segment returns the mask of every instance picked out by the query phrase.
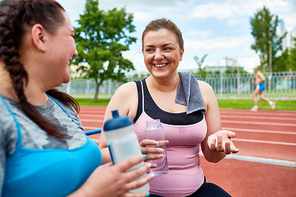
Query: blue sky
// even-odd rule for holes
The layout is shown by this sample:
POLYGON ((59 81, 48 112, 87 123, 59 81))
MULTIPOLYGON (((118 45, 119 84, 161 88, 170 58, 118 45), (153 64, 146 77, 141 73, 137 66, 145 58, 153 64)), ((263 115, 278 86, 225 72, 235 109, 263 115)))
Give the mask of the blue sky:
MULTIPOLYGON (((296 27, 296 0, 197 0, 152 0, 148 1, 136 0, 99 0, 99 9, 107 11, 116 7, 119 9, 125 7, 127 12, 135 14, 133 23, 136 27, 136 32, 130 34, 139 40, 130 47, 130 51, 123 53, 124 57, 132 61, 137 71, 142 71, 146 70, 143 60, 143 56, 141 50, 141 38, 142 32, 147 24, 152 20, 160 18, 166 18, 171 20, 179 27, 183 34, 185 51, 183 59, 180 63, 179 69, 193 69, 198 67, 193 58, 195 56, 201 57, 208 54, 203 65, 214 66, 226 66, 226 57, 229 58, 228 64, 243 67, 251 73, 255 66, 259 64, 259 57, 250 47, 254 40, 251 34, 250 18, 254 16, 257 11, 265 6, 270 10, 271 14, 276 15, 283 20, 287 31, 290 31, 296 27)), ((83 14, 85 2, 85 0, 58 0, 65 9, 71 19, 73 26, 77 26, 75 20, 79 19, 79 14, 83 14)))

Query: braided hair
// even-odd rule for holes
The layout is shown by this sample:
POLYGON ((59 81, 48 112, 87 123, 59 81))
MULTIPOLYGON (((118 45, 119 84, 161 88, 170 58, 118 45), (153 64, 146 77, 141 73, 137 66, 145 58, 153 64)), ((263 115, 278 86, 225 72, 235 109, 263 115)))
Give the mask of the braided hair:
MULTIPOLYGON (((5 68, 8 72, 10 76, 14 90, 18 98, 18 104, 27 116, 49 134, 61 139, 69 138, 69 136, 63 133, 41 116, 41 115, 27 100, 26 96, 25 96, 23 87, 27 85, 29 80, 28 75, 24 67, 19 60, 20 56, 19 51, 21 42, 24 37, 35 24, 41 24, 49 33, 54 34, 60 26, 64 24, 65 19, 63 15, 64 8, 57 2, 53 0, 2 0, 0 3, 0 61, 5 64, 5 68)), ((69 95, 56 89, 52 89, 46 92, 49 95, 57 99, 64 104, 68 106, 73 106, 78 112, 79 106, 76 100, 69 95)))

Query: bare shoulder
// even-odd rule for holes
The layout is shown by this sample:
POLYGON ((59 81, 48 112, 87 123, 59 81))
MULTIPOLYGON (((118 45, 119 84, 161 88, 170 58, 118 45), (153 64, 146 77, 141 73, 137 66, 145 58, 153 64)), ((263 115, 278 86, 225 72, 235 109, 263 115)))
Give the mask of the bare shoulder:
POLYGON ((198 81, 199 86, 200 88, 200 92, 201 90, 202 95, 208 93, 213 93, 213 90, 211 86, 207 83, 203 81, 198 81))
POLYGON ((131 93, 136 93, 137 87, 136 88, 136 83, 134 82, 130 82, 123 84, 116 90, 116 94, 120 94, 125 95, 127 96, 133 94, 131 93))
POLYGON ((201 94, 205 105, 208 109, 208 106, 212 104, 217 102, 217 100, 214 92, 211 86, 207 83, 203 81, 198 81, 200 89, 201 94))
POLYGON ((117 89, 110 102, 114 102, 114 101, 118 102, 122 104, 123 103, 130 102, 136 98, 137 98, 137 90, 136 83, 134 82, 129 82, 122 85, 117 89))
POLYGON ((118 88, 108 104, 105 114, 105 119, 109 117, 111 113, 110 112, 115 109, 118 109, 120 115, 125 115, 134 116, 135 110, 137 109, 138 97, 136 83, 134 82, 129 82, 122 85, 118 88))

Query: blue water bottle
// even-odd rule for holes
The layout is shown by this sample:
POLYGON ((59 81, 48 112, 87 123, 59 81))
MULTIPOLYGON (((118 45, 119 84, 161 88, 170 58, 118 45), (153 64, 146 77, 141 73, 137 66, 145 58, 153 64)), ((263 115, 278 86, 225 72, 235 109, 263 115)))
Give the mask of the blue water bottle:
MULTIPOLYGON (((107 139, 107 143, 112 162, 116 164, 130 157, 138 155, 142 155, 140 147, 137 136, 134 131, 134 124, 131 118, 125 115, 119 115, 118 110, 113 110, 112 115, 113 117, 109 119, 104 123, 103 128, 107 139)), ((149 183, 135 190, 132 190, 132 192, 149 192, 149 183)), ((141 163, 128 170, 131 170, 137 168, 145 164, 142 161, 141 163)))

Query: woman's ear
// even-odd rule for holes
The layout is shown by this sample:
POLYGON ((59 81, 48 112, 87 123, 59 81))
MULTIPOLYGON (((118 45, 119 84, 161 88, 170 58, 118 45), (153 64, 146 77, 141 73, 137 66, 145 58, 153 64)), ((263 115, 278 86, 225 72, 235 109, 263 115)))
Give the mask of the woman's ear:
POLYGON ((31 33, 33 44, 36 48, 43 52, 45 52, 46 48, 46 32, 42 25, 38 24, 36 24, 32 27, 31 32, 31 33))
POLYGON ((181 62, 183 57, 184 51, 184 50, 183 48, 180 52, 180 60, 181 62))

